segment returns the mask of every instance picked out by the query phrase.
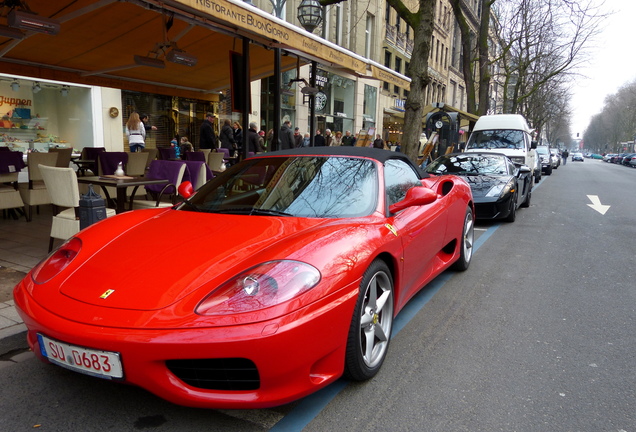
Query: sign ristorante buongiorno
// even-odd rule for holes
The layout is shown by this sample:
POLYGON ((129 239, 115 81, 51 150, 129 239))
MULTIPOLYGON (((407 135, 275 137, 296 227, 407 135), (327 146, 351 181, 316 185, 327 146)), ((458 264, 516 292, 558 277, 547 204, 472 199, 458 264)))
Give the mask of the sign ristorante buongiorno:
POLYGON ((366 63, 344 53, 334 49, 302 34, 241 7, 225 0, 175 0, 180 3, 225 21, 241 28, 275 40, 293 49, 297 49, 329 62, 337 64, 362 74, 366 74, 366 63))

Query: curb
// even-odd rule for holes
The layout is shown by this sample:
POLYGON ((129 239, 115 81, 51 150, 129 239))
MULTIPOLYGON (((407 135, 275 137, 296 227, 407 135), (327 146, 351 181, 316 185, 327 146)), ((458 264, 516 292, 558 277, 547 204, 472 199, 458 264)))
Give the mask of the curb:
POLYGON ((26 337, 27 330, 25 324, 17 324, 17 325, 2 329, 0 329, 0 358, 14 351, 20 350, 29 349, 26 337))

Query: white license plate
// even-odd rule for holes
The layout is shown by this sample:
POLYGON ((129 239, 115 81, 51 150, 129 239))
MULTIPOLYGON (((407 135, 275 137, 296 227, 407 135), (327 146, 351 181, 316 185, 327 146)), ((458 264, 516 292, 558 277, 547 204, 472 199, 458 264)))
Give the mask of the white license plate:
POLYGON ((102 378, 110 379, 115 378, 123 378, 123 370, 119 353, 90 349, 69 344, 52 339, 40 334, 37 334, 42 355, 52 362, 66 368, 82 373, 102 378))

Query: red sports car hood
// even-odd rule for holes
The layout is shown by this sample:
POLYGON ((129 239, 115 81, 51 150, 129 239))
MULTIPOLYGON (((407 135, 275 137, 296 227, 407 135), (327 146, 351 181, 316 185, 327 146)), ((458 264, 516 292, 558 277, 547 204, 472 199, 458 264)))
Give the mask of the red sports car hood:
POLYGON ((140 310, 159 310, 190 294, 205 283, 212 282, 211 287, 222 283, 250 267, 269 260, 292 257, 298 248, 298 237, 307 234, 314 238, 317 225, 325 226, 326 230, 317 230, 323 235, 343 227, 342 221, 318 219, 225 215, 217 215, 170 210, 160 213, 143 211, 144 217, 139 217, 140 212, 123 215, 86 231, 81 236, 84 246, 78 258, 81 263, 60 285, 61 293, 80 302, 104 307, 140 310), (102 296, 109 290, 115 290, 105 300, 102 296), (119 232, 113 239, 113 232, 119 232))

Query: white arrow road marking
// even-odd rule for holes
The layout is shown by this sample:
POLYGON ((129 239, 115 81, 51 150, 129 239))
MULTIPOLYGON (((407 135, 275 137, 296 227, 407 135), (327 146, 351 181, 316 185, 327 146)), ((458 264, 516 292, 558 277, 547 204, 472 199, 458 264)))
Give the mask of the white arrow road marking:
POLYGON ((587 205, 603 215, 609 210, 610 206, 608 205, 602 205, 598 196, 594 195, 587 195, 588 199, 593 203, 587 205))

